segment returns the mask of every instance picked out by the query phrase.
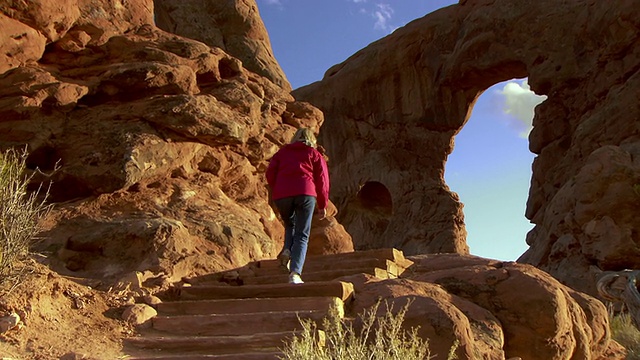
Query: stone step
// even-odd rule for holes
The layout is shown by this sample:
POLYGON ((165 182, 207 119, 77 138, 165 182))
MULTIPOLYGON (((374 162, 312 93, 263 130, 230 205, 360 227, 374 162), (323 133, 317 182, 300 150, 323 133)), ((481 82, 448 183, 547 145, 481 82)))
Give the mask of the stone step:
POLYGON ((234 354, 210 355, 185 354, 163 355, 154 355, 131 357, 127 357, 126 360, 278 360, 282 356, 282 352, 256 352, 252 353, 234 354))
MULTIPOLYGON (((144 337, 125 340, 125 345, 132 350, 130 360, 203 360, 207 359, 228 360, 263 360, 278 359, 282 354, 279 349, 301 328, 300 320, 306 318, 320 323, 328 314, 331 308, 337 308, 340 316, 344 316, 344 303, 353 297, 353 283, 327 280, 364 272, 383 278, 400 276, 412 263, 400 251, 393 249, 377 249, 350 253, 307 257, 303 277, 305 284, 288 284, 288 273, 276 259, 259 261, 237 270, 233 278, 225 278, 226 282, 239 283, 240 278, 246 285, 238 286, 222 285, 218 282, 207 284, 206 276, 197 278, 190 284, 175 288, 167 295, 180 300, 158 304, 159 315, 152 319, 152 328, 147 330, 144 337)), ((220 280, 224 274, 208 274, 208 278, 220 280)))
MULTIPOLYGON (((390 278, 389 272, 385 269, 377 268, 364 268, 360 269, 340 269, 311 272, 303 272, 302 277, 305 283, 310 282, 330 281, 345 276, 363 273, 372 275, 382 279, 386 279, 390 278)), ((242 278, 242 280, 245 285, 265 284, 276 284, 287 283, 289 279, 288 273, 283 273, 285 274, 257 276, 242 278)))
POLYGON ((336 297, 344 301, 348 300, 352 297, 354 289, 351 283, 336 281, 325 281, 323 282, 312 282, 301 284, 274 284, 258 285, 226 286, 206 285, 188 286, 178 289, 178 299, 183 300, 227 299, 266 298, 310 297, 336 297))
POLYGON ((398 276, 402 275, 402 273, 406 270, 410 269, 414 262, 408 259, 404 258, 405 259, 399 260, 397 262, 398 267, 399 265, 399 272, 398 276))
POLYGON ((162 336, 129 338, 124 340, 124 344, 138 349, 151 350, 164 355, 173 354, 201 354, 214 355, 265 352, 275 352, 283 348, 284 344, 292 339, 294 331, 287 331, 285 332, 263 333, 246 335, 230 336, 184 336, 180 337, 172 336, 162 336))
POLYGON ((317 310, 308 310, 304 311, 288 311, 253 313, 231 314, 191 315, 167 316, 157 316, 152 319, 153 329, 166 332, 173 335, 210 336, 249 335, 254 334, 258 330, 263 333, 292 331, 301 329, 300 319, 310 319, 318 322, 327 316, 327 311, 317 310))
POLYGON ((164 302, 157 305, 159 315, 169 316, 170 315, 192 315, 215 314, 252 313, 263 312, 286 311, 327 310, 332 307, 339 309, 343 309, 343 301, 336 297, 291 297, 289 298, 257 298, 186 301, 164 302))
MULTIPOLYGON (((335 254, 308 256, 305 261, 305 271, 309 267, 310 270, 317 266, 319 267, 330 266, 337 267, 339 263, 339 268, 348 268, 350 262, 356 262, 363 259, 386 259, 398 263, 402 263, 405 259, 402 251, 392 248, 387 248, 383 249, 377 249, 335 254)), ((257 268, 278 268, 282 266, 277 259, 268 259, 266 260, 260 260, 256 262, 257 268)))
MULTIPOLYGON (((383 258, 366 258, 364 259, 359 259, 348 262, 345 266, 341 263, 339 269, 346 269, 380 268, 387 269, 396 276, 398 275, 398 268, 400 266, 391 260, 383 258)), ((254 276, 262 276, 288 274, 289 270, 282 266, 278 267, 257 267, 250 269, 253 271, 246 271, 239 276, 243 278, 253 275, 254 276)), ((329 263, 321 262, 313 264, 306 263, 303 270, 304 273, 317 272, 321 271, 336 270, 336 263, 329 263)))

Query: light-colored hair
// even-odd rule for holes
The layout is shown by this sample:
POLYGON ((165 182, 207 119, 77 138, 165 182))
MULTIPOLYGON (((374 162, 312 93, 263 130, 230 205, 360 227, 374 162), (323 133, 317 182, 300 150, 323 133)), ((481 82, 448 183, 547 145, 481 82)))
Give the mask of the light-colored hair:
POLYGON ((303 142, 308 146, 315 148, 316 148, 317 144, 317 141, 315 136, 313 132, 310 128, 301 128, 296 131, 291 141, 291 143, 299 142, 303 142))

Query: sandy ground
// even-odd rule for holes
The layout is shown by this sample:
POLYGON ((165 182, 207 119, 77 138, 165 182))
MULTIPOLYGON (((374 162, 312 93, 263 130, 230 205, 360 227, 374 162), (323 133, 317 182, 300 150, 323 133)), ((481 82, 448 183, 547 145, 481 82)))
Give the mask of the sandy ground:
POLYGON ((121 314, 131 297, 121 292, 95 290, 90 285, 92 280, 67 278, 56 273, 31 258, 22 264, 22 275, 20 281, 13 277, 0 288, 0 317, 16 312, 23 321, 19 326, 0 335, 0 359, 30 360, 61 359, 68 360, 91 359, 109 360, 126 358, 122 352, 122 339, 135 333, 133 327, 121 320, 121 314))

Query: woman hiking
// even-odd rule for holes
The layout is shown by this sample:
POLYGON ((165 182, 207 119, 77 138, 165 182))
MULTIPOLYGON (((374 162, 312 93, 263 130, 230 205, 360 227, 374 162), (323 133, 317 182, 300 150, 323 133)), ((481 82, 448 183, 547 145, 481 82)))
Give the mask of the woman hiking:
POLYGON ((283 146, 271 159, 266 174, 267 181, 271 191, 271 196, 284 223, 285 229, 284 247, 278 256, 279 260, 284 267, 289 263, 289 283, 296 284, 303 283, 301 276, 306 256, 314 209, 320 215, 320 219, 325 219, 329 192, 329 176, 326 162, 323 156, 316 148, 316 138, 310 128, 299 128, 289 144, 283 146))

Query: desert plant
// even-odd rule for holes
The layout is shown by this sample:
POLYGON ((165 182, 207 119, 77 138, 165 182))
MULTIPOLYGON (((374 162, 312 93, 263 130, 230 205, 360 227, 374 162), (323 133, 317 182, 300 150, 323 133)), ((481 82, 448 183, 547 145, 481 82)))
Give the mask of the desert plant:
POLYGON ((28 253, 29 246, 39 231, 39 220, 50 208, 45 202, 49 190, 40 187, 35 191, 28 191, 27 187, 34 175, 26 175, 26 166, 27 150, 19 151, 11 149, 0 154, 0 286, 10 277, 13 276, 16 263, 28 253))
POLYGON ((620 344, 625 347, 628 352, 626 359, 629 360, 640 360, 640 331, 634 324, 632 317, 627 313, 622 312, 615 315, 610 315, 610 326, 612 334, 612 338, 620 344))
MULTIPOLYGON (((310 320, 301 320, 302 328, 300 335, 293 337, 292 341, 284 345, 282 360, 329 360, 334 359, 357 360, 364 359, 386 360, 399 359, 416 360, 431 359, 428 342, 417 335, 417 328, 412 328, 407 331, 402 326, 406 312, 410 305, 410 301, 399 311, 394 315, 393 306, 386 305, 386 313, 381 317, 376 316, 380 305, 380 301, 370 309, 363 312, 360 316, 362 327, 360 331, 356 331, 352 325, 341 318, 337 309, 332 309, 329 314, 322 322, 321 331, 317 324, 310 320), (325 336, 317 336, 320 331, 325 336)), ((454 348, 450 353, 449 360, 455 359, 454 348)))

